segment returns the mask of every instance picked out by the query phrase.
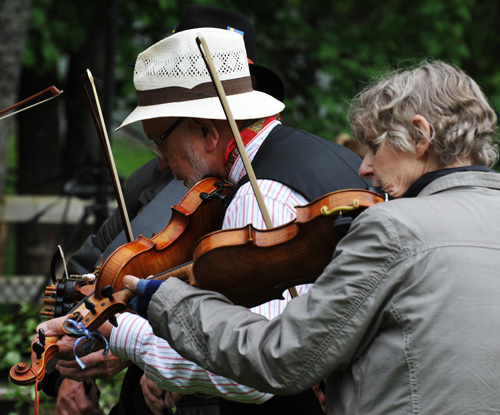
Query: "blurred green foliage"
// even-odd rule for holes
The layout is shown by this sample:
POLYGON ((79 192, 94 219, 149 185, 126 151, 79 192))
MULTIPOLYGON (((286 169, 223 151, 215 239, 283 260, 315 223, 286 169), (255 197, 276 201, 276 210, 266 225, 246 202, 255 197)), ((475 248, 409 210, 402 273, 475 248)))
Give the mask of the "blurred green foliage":
MULTIPOLYGON (((0 371, 3 375, 2 378, 6 379, 9 371, 12 366, 22 361, 29 362, 31 354, 31 341, 38 325, 41 321, 39 313, 41 309, 39 305, 24 303, 20 307, 8 305, 0 305, 0 371)), ((100 399, 100 406, 107 414, 115 404, 120 391, 121 385, 125 372, 123 371, 111 379, 105 380, 97 379, 97 383, 101 392, 100 399)), ((19 408, 24 405, 31 408, 35 399, 34 387, 20 387, 8 381, 6 391, 1 395, 0 402, 11 401, 16 402, 15 406, 19 408)), ((43 393, 39 393, 40 404, 39 415, 54 413, 55 399, 48 396, 43 393)))
MULTIPOLYGON (((480 83, 495 108, 500 108, 500 73, 497 69, 499 61, 500 33, 496 27, 500 14, 500 3, 493 1, 467 0, 423 0, 411 3, 400 0, 345 0, 341 2, 286 0, 269 0, 260 3, 223 0, 193 0, 189 4, 203 4, 233 9, 248 16, 256 26, 258 38, 258 63, 271 67, 281 75, 285 83, 287 108, 283 114, 285 122, 331 139, 340 133, 348 130, 345 120, 345 112, 350 100, 359 92, 360 87, 382 71, 411 64, 420 59, 440 59, 459 65, 480 83)), ((118 106, 129 110, 135 106, 135 98, 129 65, 139 52, 169 34, 179 21, 186 3, 180 0, 119 1, 118 18, 118 47, 115 72, 117 86, 118 106)), ((62 9, 55 0, 33 0, 33 27, 24 58, 25 65, 57 65, 65 55, 78 48, 92 28, 93 17, 92 10, 100 3, 96 0, 81 2, 68 2, 62 9)))
MULTIPOLYGON (((30 305, 26 303, 20 306, 4 305, 0 305, 0 372, 2 375, 2 379, 7 379, 10 368, 14 365, 22 361, 29 361, 31 352, 30 346, 36 327, 40 321, 39 313, 41 307, 30 305)), ((15 402, 15 407, 19 408, 23 405, 30 405, 34 400, 34 388, 21 388, 9 382, 6 383, 6 391, 2 394, 1 399, 5 406, 9 402, 15 402)))
POLYGON ((4 306, 0 311, 0 371, 4 371, 9 369, 15 364, 30 356, 30 349, 31 341, 37 325, 40 321, 39 313, 41 307, 27 304, 23 304, 18 311, 12 310, 12 306, 4 306))
POLYGON ((116 136, 112 143, 112 150, 114 155, 117 172, 122 178, 127 178, 140 166, 156 156, 154 154, 149 148, 149 144, 146 140, 142 141, 137 140, 127 139, 121 136, 116 136))

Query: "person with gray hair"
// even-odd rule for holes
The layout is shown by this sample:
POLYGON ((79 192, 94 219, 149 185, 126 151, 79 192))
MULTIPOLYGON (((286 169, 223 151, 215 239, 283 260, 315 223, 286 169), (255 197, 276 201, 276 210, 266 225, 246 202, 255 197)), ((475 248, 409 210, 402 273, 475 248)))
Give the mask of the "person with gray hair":
MULTIPOLYGON (((354 220, 348 233, 337 245, 332 260, 309 292, 290 301, 281 315, 271 320, 234 305, 223 295, 191 286, 176 278, 170 278, 161 284, 149 303, 147 316, 155 334, 164 338, 182 355, 211 371, 264 391, 276 394, 294 394, 326 379, 326 410, 328 414, 487 414, 500 412, 500 315, 498 263, 500 256, 500 174, 489 169, 498 158, 496 117, 477 84, 460 69, 442 62, 425 62, 413 69, 395 72, 364 91, 354 100, 350 115, 354 137, 369 147, 359 173, 388 192, 392 200, 369 207, 354 220)), ((133 290, 138 280, 128 275, 123 281, 133 290)))
POLYGON ((490 167, 495 163, 498 157, 498 151, 493 142, 496 137, 496 116, 477 84, 461 70, 439 61, 432 63, 425 62, 412 71, 401 72, 397 71, 374 87, 363 92, 354 100, 350 115, 351 125, 355 136, 361 143, 365 143, 366 132, 383 132, 371 143, 378 146, 384 143, 393 148, 410 152, 414 151, 414 140, 427 139, 438 164, 443 167, 453 164, 463 165, 469 159, 470 163, 490 167), (430 132, 427 137, 425 131, 419 130, 419 123, 415 124, 411 121, 419 113, 429 124, 430 132))

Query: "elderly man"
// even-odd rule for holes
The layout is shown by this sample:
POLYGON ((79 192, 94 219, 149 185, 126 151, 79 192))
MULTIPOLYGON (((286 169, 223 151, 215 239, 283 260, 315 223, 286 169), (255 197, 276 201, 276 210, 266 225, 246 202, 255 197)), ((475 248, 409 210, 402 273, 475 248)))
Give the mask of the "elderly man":
MULTIPOLYGON (((167 162, 161 158, 156 158, 147 163, 134 172, 127 183, 124 196, 134 235, 151 235, 160 231, 169 222, 171 211, 164 207, 176 205, 188 189, 181 182, 174 180, 167 162)), ((50 376, 46 376, 43 383, 45 391, 52 395, 57 395, 56 413, 63 415, 67 413, 92 415, 100 411, 87 396, 91 396, 95 389, 91 379, 112 377, 124 367, 130 365, 130 361, 124 361, 111 355, 103 356, 100 352, 83 358, 87 366, 84 371, 72 362, 60 361, 58 365, 60 372, 68 377, 64 379, 56 372, 51 372, 50 376)), ((267 67, 257 64, 256 37, 255 29, 250 20, 241 14, 230 10, 209 6, 193 5, 186 8, 180 22, 174 29, 176 33, 200 27, 212 27, 236 31, 243 35, 254 89, 264 92, 283 102, 284 88, 280 77, 267 67)), ((102 254, 103 261, 117 248, 127 242, 118 209, 103 225, 95 235, 91 235, 79 249, 72 255, 68 263, 68 271, 72 274, 81 274, 93 272, 102 254)), ((113 415, 137 414, 142 411, 147 412, 146 403, 160 412, 163 406, 172 404, 166 399, 162 399, 163 392, 154 387, 154 383, 141 375, 142 371, 133 365, 128 371, 125 377, 119 402, 112 410, 113 415), (141 394, 141 384, 146 399, 144 403, 141 394)), ((187 415, 195 410, 198 415, 214 415, 218 413, 218 400, 198 393, 196 396, 184 396, 178 407, 187 415)))

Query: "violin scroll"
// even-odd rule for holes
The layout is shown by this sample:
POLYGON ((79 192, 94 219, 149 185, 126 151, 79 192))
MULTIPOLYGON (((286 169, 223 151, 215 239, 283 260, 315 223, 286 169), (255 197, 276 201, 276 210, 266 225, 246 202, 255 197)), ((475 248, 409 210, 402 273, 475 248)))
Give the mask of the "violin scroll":
POLYGON ((56 343, 58 339, 57 337, 45 337, 43 330, 39 329, 39 341, 34 343, 32 347, 31 367, 29 363, 23 362, 18 363, 10 369, 9 376, 13 383, 23 386, 29 386, 41 381, 44 377, 47 364, 59 351, 59 347, 56 343))

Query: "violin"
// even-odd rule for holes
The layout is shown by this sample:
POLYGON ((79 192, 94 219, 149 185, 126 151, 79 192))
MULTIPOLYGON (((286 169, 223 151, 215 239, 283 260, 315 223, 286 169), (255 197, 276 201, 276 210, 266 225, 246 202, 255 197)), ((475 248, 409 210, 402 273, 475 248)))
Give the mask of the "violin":
MULTIPOLYGON (((380 194, 367 190, 348 189, 330 193, 306 205, 297 208, 297 216, 295 220, 279 227, 263 230, 256 230, 251 224, 243 228, 216 231, 206 234, 195 245, 191 261, 177 266, 154 277, 161 280, 174 276, 189 282, 193 286, 221 292, 236 304, 251 307, 275 299, 281 299, 283 291, 292 286, 314 282, 332 258, 333 253, 340 237, 334 226, 336 220, 356 217, 365 209, 385 200, 380 194)), ((110 317, 127 309, 127 303, 136 294, 123 287, 122 278, 125 273, 121 272, 121 277, 111 279, 106 282, 111 283, 102 294, 102 300, 95 302, 90 312, 83 319, 78 314, 81 308, 77 307, 69 317, 75 319, 80 319, 88 330, 95 330, 110 317)), ((58 353, 57 338, 47 338, 44 356, 32 358, 32 367, 27 363, 21 362, 11 368, 10 375, 12 382, 21 385, 31 385, 43 377, 46 363, 58 353)), ((141 270, 141 277, 145 278, 145 271, 141 270)))
MULTIPOLYGON (((217 218, 222 219, 223 211, 234 186, 217 178, 207 178, 202 180, 189 190, 179 203, 172 208, 172 217, 163 230, 149 238, 140 235, 137 239, 123 245, 115 250, 102 265, 98 266, 94 272, 96 276, 95 290, 72 309, 68 317, 78 321, 81 320, 81 310, 89 309, 91 315, 97 318, 86 328, 93 331, 108 319, 116 325, 115 314, 123 310, 122 306, 113 302, 114 292, 123 289, 123 276, 129 274, 137 275, 143 278, 177 266, 192 259, 192 253, 197 240, 220 227, 217 218), (111 307, 106 308, 106 312, 100 312, 103 304, 108 304, 102 300, 111 301, 111 307)), ((10 376, 13 383, 20 385, 31 385, 43 379, 48 361, 58 354, 59 348, 56 343, 59 338, 45 337, 40 333, 40 341, 33 344, 31 359, 31 366, 23 361, 11 367, 10 376)))
POLYGON ((234 186, 215 178, 207 178, 197 183, 172 210, 172 217, 169 223, 163 230, 149 239, 141 235, 135 241, 128 243, 117 249, 109 256, 103 266, 96 271, 95 295, 97 299, 103 299, 102 290, 107 286, 111 286, 115 292, 125 287, 122 281, 124 274, 136 275, 140 278, 145 278, 191 260, 194 246, 201 237, 219 228, 222 222, 223 208, 228 204, 228 197, 234 186))
POLYGON ((336 226, 336 222, 351 221, 367 208, 385 200, 380 194, 367 190, 346 189, 330 193, 296 209, 296 219, 290 223, 268 230, 259 230, 250 225, 240 229, 231 229, 213 232, 200 240, 194 250, 192 271, 189 275, 189 283, 199 288, 220 292, 230 299, 233 303, 250 308, 275 299, 283 299, 282 294, 285 290, 293 286, 314 282, 331 261, 335 248, 342 236, 336 226))

